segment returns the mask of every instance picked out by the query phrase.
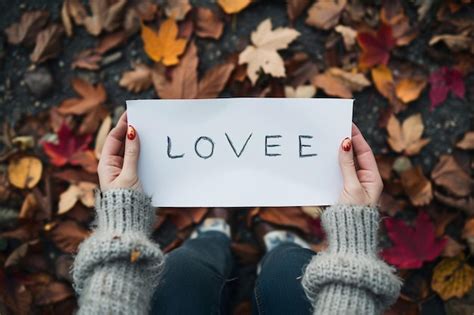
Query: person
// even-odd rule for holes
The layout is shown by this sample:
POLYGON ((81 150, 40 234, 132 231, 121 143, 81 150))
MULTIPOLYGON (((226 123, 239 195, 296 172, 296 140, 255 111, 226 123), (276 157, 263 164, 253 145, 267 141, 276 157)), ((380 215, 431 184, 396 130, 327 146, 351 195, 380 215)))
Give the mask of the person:
MULTIPOLYGON (((232 269, 231 239, 227 212, 223 209, 212 209, 211 213, 182 246, 164 255, 157 244, 150 239, 156 211, 151 205, 151 199, 144 194, 137 173, 137 163, 140 149, 139 136, 133 127, 128 125, 125 112, 107 137, 98 168, 100 187, 96 200, 96 216, 93 233, 80 246, 72 268, 74 287, 79 297, 79 314, 226 314, 227 288, 232 269)), ((253 297, 253 314, 380 314, 397 299, 402 284, 393 269, 377 257, 377 231, 380 220, 377 205, 383 186, 372 151, 357 127, 353 125, 352 138, 343 139, 339 152, 339 161, 344 183, 339 202, 323 211, 321 221, 327 236, 328 248, 316 254, 310 249, 305 241, 291 232, 268 228, 268 224, 257 224, 256 230, 266 248, 266 253, 260 264, 253 297)))

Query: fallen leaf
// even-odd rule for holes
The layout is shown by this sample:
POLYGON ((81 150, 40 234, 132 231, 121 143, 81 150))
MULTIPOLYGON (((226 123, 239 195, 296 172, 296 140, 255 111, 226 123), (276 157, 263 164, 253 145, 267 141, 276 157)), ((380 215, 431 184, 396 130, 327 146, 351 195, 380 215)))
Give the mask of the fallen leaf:
POLYGON ((441 255, 443 257, 454 257, 458 255, 464 251, 465 247, 465 246, 461 244, 449 236, 445 236, 446 240, 447 240, 446 245, 441 255))
POLYGON ((19 219, 33 219, 34 217, 35 212, 39 207, 38 208, 38 203, 36 199, 34 194, 30 192, 26 196, 23 202, 19 213, 18 216, 19 219))
POLYGON ((331 29, 337 25, 341 14, 347 4, 346 0, 318 0, 312 5, 308 11, 308 18, 306 19, 306 23, 317 28, 327 30, 331 29))
POLYGON ((465 223, 462 234, 462 238, 466 240, 469 246, 469 251, 470 249, 471 254, 474 253, 474 217, 472 217, 468 219, 467 220, 465 223))
POLYGON ((68 220, 60 222, 56 225, 48 232, 50 237, 59 249, 66 253, 72 254, 77 253, 77 249, 79 244, 87 238, 90 234, 90 232, 79 225, 74 221, 68 220))
POLYGON ((353 96, 351 90, 343 84, 341 80, 339 80, 334 76, 327 71, 325 73, 319 74, 314 77, 312 82, 315 86, 324 90, 326 94, 343 98, 352 98, 353 96))
POLYGON ((43 166, 40 160, 35 157, 28 156, 10 160, 8 167, 8 174, 9 182, 14 186, 18 188, 23 189, 27 188, 30 189, 36 186, 40 180, 43 170, 43 166))
POLYGON ((230 14, 234 14, 239 12, 246 8, 251 2, 251 0, 217 0, 217 2, 222 9, 223 9, 225 13, 230 14))
POLYGON ((72 165, 77 165, 82 167, 86 172, 93 173, 97 173, 97 168, 98 164, 94 151, 90 150, 83 150, 85 151, 80 151, 76 152, 70 157, 69 162, 72 165))
POLYGON ((458 148, 465 150, 473 150, 474 148, 474 131, 468 131, 470 132, 466 132, 462 140, 457 143, 456 146, 458 148))
POLYGON ((396 152, 405 152, 403 153, 410 156, 413 155, 418 154, 423 147, 430 142, 430 139, 421 139, 423 133, 424 127, 421 114, 416 114, 409 117, 402 124, 397 120, 396 116, 392 114, 390 117, 386 128, 389 136, 387 140, 391 148, 396 152))
POLYGON ((262 255, 262 252, 259 247, 253 244, 247 243, 240 243, 234 242, 231 244, 231 248, 234 254, 237 256, 239 263, 244 264, 254 264, 258 263, 262 255))
POLYGON ((224 24, 223 22, 214 11, 208 8, 203 8, 199 7, 201 8, 197 8, 195 17, 196 21, 196 25, 195 34, 200 37, 207 38, 219 39, 223 32, 224 28, 224 24))
POLYGON ((287 48, 290 43, 300 35, 300 33, 294 29, 279 27, 272 31, 272 24, 270 19, 267 19, 260 23, 256 30, 251 35, 251 41, 253 45, 247 46, 244 51, 239 54, 239 64, 247 64, 247 74, 253 86, 256 83, 260 70, 275 77, 285 77, 285 70, 283 61, 277 50, 287 48))
POLYGON ((469 175, 461 168, 452 155, 442 155, 438 163, 435 167, 432 172, 431 177, 435 184, 444 188, 450 193, 455 196, 462 197, 468 196, 471 192, 472 181, 469 175))
POLYGON ((74 296, 74 292, 70 285, 62 282, 57 281, 53 281, 45 285, 40 285, 36 287, 36 290, 34 290, 34 298, 35 304, 40 305, 48 305, 60 302, 74 296))
POLYGON ((15 45, 21 44, 25 44, 27 46, 32 46, 35 42, 36 38, 38 34, 48 21, 49 17, 49 12, 41 10, 35 11, 29 11, 23 13, 19 22, 12 25, 5 29, 5 33, 7 36, 8 43, 15 45))
POLYGON ((288 17, 291 22, 295 21, 303 12, 309 4, 311 0, 287 0, 287 11, 288 17))
POLYGON ((95 146, 94 151, 95 157, 96 157, 98 161, 100 159, 102 150, 106 139, 108 134, 112 127, 112 119, 110 115, 108 115, 103 121, 97 133, 95 141, 95 146))
POLYGON ((218 65, 206 72, 202 79, 198 82, 198 92, 196 98, 216 98, 225 86, 231 74, 235 67, 234 63, 223 63, 225 64, 218 65))
POLYGON ((170 18, 180 21, 184 19, 186 15, 191 9, 192 8, 190 4, 189 5, 189 0, 167 0, 166 2, 165 11, 166 15, 170 18))
POLYGON ((390 26, 382 23, 379 29, 376 33, 370 32, 359 32, 357 36, 357 40, 362 50, 362 52, 359 57, 359 67, 363 69, 372 67, 379 64, 386 65, 389 61, 391 49, 395 46, 395 40, 392 35, 392 30, 390 26))
POLYGON ((466 212, 467 215, 474 215, 474 197, 470 196, 465 198, 454 197, 440 193, 439 191, 435 191, 434 194, 435 198, 442 203, 451 207, 457 208, 462 210, 466 212))
POLYGON ((417 28, 410 26, 410 21, 408 17, 405 13, 402 5, 399 0, 392 0, 390 1, 383 1, 381 10, 380 14, 380 18, 383 23, 391 26, 392 31, 392 35, 395 40, 397 46, 403 46, 409 44, 418 34, 417 28))
POLYGON ((73 21, 78 25, 83 25, 84 21, 87 16, 87 11, 79 0, 64 0, 63 5, 61 11, 61 18, 67 35, 70 37, 73 35, 73 21))
POLYGON ((431 286, 434 291, 438 293, 443 300, 447 300, 454 297, 461 298, 473 287, 474 281, 474 270, 465 259, 464 254, 461 254, 456 257, 443 259, 434 269, 431 286))
POLYGON ((425 80, 422 80, 410 78, 404 78, 397 82, 395 89, 395 94, 402 102, 407 103, 418 99, 422 91, 425 87, 427 83, 425 80))
POLYGON ((358 92, 371 85, 370 81, 367 79, 363 73, 355 72, 349 72, 339 68, 333 67, 328 69, 328 72, 333 76, 338 79, 352 92, 356 91, 358 92))
MULTIPOLYGON (((379 65, 379 66, 372 68, 371 71, 372 76, 375 86, 381 95, 383 95, 389 102, 391 106, 391 112, 397 113, 406 108, 404 103, 401 101, 397 95, 397 87, 399 83, 396 83, 392 74, 392 71, 387 66, 383 65, 379 65)), ((416 90, 413 86, 410 91, 405 91, 405 86, 400 86, 402 87, 398 87, 400 96, 407 100, 412 97, 416 95, 416 90)), ((405 85, 407 83, 402 83, 405 85)))
POLYGON ((316 88, 312 85, 300 85, 302 86, 298 86, 295 88, 291 86, 285 86, 285 97, 290 98, 312 98, 316 93, 316 88))
POLYGON ((91 35, 97 36, 104 30, 110 32, 116 30, 121 24, 123 15, 127 0, 118 0, 114 1, 104 0, 90 0, 89 2, 92 14, 91 16, 86 16, 83 21, 86 29, 91 35))
POLYGON ((52 58, 56 57, 59 53, 61 48, 61 41, 64 30, 62 26, 58 24, 53 24, 39 32, 36 38, 36 44, 34 49, 30 56, 31 61, 34 63, 40 63, 52 58))
POLYGON ((420 211, 413 226, 408 226, 402 219, 386 218, 383 222, 388 235, 393 244, 392 247, 384 249, 381 254, 385 261, 402 269, 416 269, 421 267, 425 261, 428 262, 437 258, 441 253, 446 243, 445 239, 436 239, 434 226, 426 212, 420 211))
POLYGON ((119 80, 119 85, 126 88, 129 92, 138 93, 147 90, 152 84, 151 73, 151 69, 146 65, 141 63, 139 64, 135 64, 133 70, 124 72, 120 81, 119 80))
POLYGON ((350 27, 343 25, 337 25, 334 30, 340 34, 341 34, 346 50, 352 50, 355 44, 357 35, 357 31, 350 27))
POLYGON ((69 211, 75 206, 76 202, 80 201, 83 205, 89 208, 93 208, 95 201, 95 191, 98 186, 94 183, 84 182, 80 182, 77 184, 71 184, 67 190, 60 195, 59 200, 58 210, 57 214, 63 214, 69 211))
POLYGON ((405 191, 413 205, 418 206, 428 205, 431 201, 433 197, 432 185, 430 181, 425 177, 422 170, 419 165, 415 167, 405 171, 400 174, 402 185, 405 191))
POLYGON ((467 30, 459 34, 446 34, 433 36, 429 42, 430 47, 431 46, 441 42, 445 43, 447 47, 448 46, 451 51, 458 52, 463 50, 467 50, 474 51, 473 38, 469 36, 469 31, 467 30))
POLYGON ((190 226, 194 226, 200 223, 204 218, 208 212, 208 208, 189 208, 185 209, 181 208, 160 208, 160 213, 166 215, 168 219, 172 222, 179 231, 183 230, 190 227, 190 226))
POLYGON ((163 22, 160 26, 158 33, 155 32, 150 28, 142 24, 142 31, 141 36, 144 43, 144 49, 148 56, 155 62, 161 62, 166 66, 175 65, 179 63, 178 57, 185 51, 186 45, 186 39, 177 39, 178 33, 178 28, 174 19, 170 18, 163 22))
POLYGON ((246 221, 250 224, 255 216, 258 216, 261 220, 281 226, 293 227, 305 233, 311 234, 313 230, 312 224, 312 220, 306 213, 302 211, 300 207, 286 207, 282 208, 267 207, 255 208, 250 212, 246 221))
POLYGON ((464 99, 465 91, 465 86, 462 73, 456 69, 446 67, 442 67, 436 71, 431 74, 429 80, 431 87, 429 94, 431 102, 430 110, 433 110, 438 106, 445 101, 450 91, 459 98, 464 99))
POLYGON ((104 87, 101 83, 95 86, 86 81, 79 78, 74 78, 71 83, 73 88, 75 92, 81 96, 81 98, 70 98, 63 101, 59 106, 58 110, 60 114, 66 115, 70 114, 77 115, 82 115, 87 113, 93 110, 97 107, 104 103, 107 98, 107 95, 104 87))

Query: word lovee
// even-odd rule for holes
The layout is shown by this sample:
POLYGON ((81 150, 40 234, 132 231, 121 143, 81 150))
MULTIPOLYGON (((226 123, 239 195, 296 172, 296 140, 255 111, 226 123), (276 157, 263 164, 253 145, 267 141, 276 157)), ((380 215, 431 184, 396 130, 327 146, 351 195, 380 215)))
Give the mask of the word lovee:
MULTIPOLYGON (((212 157, 216 147, 216 143, 214 139, 206 136, 198 136, 194 143, 194 154, 203 159, 208 159, 212 157)), ((279 140, 283 135, 264 135, 264 155, 270 157, 275 157, 283 155, 278 148, 280 147, 279 140)), ((299 152, 298 153, 300 158, 313 157, 317 156, 317 153, 312 152, 310 143, 314 136, 308 135, 298 135, 296 141, 298 141, 299 152)), ((225 132, 226 143, 232 150, 237 158, 240 158, 244 153, 247 146, 253 135, 251 132, 241 147, 234 145, 233 139, 225 132)), ((173 147, 173 141, 171 137, 167 135, 167 154, 170 159, 179 159, 184 158, 186 153, 175 151, 173 147)))

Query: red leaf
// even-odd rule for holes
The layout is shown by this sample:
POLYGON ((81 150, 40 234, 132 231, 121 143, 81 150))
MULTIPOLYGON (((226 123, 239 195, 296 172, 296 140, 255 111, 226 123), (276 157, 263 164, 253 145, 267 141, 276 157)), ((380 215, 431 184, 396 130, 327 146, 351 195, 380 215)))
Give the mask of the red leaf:
POLYGON ((382 23, 379 29, 376 34, 369 32, 360 32, 357 36, 357 40, 362 50, 359 60, 359 66, 362 68, 369 68, 378 64, 386 65, 388 63, 390 55, 390 51, 395 45, 395 39, 393 38, 391 26, 382 23))
POLYGON ((63 123, 57 134, 58 138, 58 143, 48 142, 43 142, 43 148, 45 152, 49 157, 53 165, 58 166, 62 166, 70 162, 72 157, 77 153, 86 150, 92 140, 92 135, 86 135, 76 136, 72 131, 67 125, 63 123))
POLYGON ((432 110, 445 101, 449 92, 452 91, 454 95, 460 98, 464 99, 465 91, 465 86, 462 73, 458 70, 453 68, 451 70, 447 67, 443 67, 438 70, 432 73, 429 79, 431 85, 431 89, 429 94, 431 102, 430 110, 432 110))
POLYGON ((387 218, 384 222, 388 235, 393 244, 393 247, 384 249, 381 254, 384 259, 389 263, 403 269, 413 269, 420 268, 425 261, 432 261, 441 254, 446 244, 446 239, 436 239, 435 231, 435 227, 430 218, 426 212, 420 212, 415 222, 415 226, 408 226, 402 219, 387 218))

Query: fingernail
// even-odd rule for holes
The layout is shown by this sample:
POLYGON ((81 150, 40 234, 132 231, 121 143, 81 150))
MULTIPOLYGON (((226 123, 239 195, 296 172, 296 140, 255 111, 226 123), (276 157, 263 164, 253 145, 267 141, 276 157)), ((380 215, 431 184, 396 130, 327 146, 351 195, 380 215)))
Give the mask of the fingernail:
POLYGON ((127 136, 129 140, 134 140, 136 137, 136 131, 132 125, 129 125, 128 127, 127 136))
POLYGON ((342 143, 342 149, 347 152, 351 150, 352 146, 352 142, 350 138, 345 138, 342 143))

